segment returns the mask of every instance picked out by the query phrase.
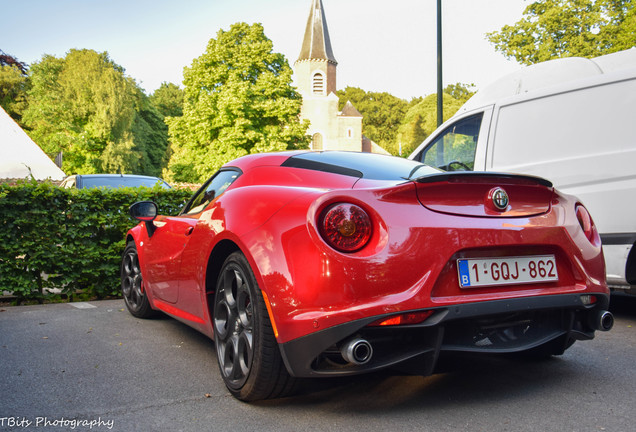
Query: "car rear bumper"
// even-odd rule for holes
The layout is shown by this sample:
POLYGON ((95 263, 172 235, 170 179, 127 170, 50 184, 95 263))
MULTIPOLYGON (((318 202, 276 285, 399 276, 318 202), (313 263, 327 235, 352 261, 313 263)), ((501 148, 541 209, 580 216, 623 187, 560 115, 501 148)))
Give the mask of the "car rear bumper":
POLYGON ((432 315, 421 324, 397 326, 372 326, 368 325, 391 315, 369 317, 336 326, 301 337, 279 345, 286 366, 291 375, 298 377, 334 376, 353 375, 393 367, 417 374, 428 375, 433 374, 440 352, 512 353, 527 351, 540 347, 550 347, 550 354, 561 354, 573 340, 588 340, 594 337, 595 330, 600 329, 599 318, 609 305, 609 296, 605 293, 586 293, 539 296, 470 303, 427 309, 433 311, 432 315), (363 340, 369 358, 359 362, 347 361, 345 351, 363 340), (596 300, 592 305, 586 302, 591 294, 596 300))

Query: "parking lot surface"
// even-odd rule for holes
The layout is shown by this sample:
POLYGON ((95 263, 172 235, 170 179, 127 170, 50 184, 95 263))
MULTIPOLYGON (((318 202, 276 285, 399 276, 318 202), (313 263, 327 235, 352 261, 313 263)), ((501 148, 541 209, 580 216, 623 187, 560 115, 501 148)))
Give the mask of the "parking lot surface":
POLYGON ((151 320, 136 319, 127 312, 122 300, 0 308, 0 431, 281 431, 345 430, 350 431, 410 430, 427 431, 632 431, 636 420, 636 371, 636 298, 620 298, 612 301, 617 323, 611 332, 598 334, 594 341, 576 343, 564 356, 539 362, 487 358, 460 363, 450 372, 426 378, 377 374, 344 379, 303 382, 297 395, 284 399, 248 404, 237 401, 228 394, 219 375, 213 343, 209 339, 177 321, 165 317, 151 320))

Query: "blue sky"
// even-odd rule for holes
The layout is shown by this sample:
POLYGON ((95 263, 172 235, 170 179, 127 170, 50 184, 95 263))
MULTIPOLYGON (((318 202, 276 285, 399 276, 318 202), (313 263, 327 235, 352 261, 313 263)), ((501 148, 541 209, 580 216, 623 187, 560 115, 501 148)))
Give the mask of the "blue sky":
MULTIPOLYGON (((44 53, 61 57, 72 48, 87 48, 105 52, 150 94, 164 81, 181 84, 183 68, 204 52, 209 39, 214 37, 219 29, 227 29, 235 22, 262 22, 266 34, 274 43, 274 50, 283 53, 292 65, 298 56, 311 0, 0 0, 3 24, 0 28, 0 49, 29 64, 38 61, 44 53)), ((436 92, 436 0, 323 0, 334 52, 338 63, 338 89, 353 85, 368 91, 386 91, 405 99, 436 92)), ((485 33, 518 21, 530 0, 443 0, 444 83, 475 83, 479 89, 504 74, 521 68, 515 61, 507 60, 485 40, 485 33)))

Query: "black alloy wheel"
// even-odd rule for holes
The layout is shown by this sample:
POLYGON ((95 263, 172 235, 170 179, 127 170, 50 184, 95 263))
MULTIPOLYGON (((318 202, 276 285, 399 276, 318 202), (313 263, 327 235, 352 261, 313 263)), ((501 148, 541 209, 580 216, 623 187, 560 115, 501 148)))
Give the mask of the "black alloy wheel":
POLYGON ((132 315, 141 318, 148 318, 154 316, 155 312, 151 307, 143 287, 143 280, 136 247, 134 242, 129 242, 126 247, 122 258, 121 269, 121 282, 122 292, 127 308, 132 315))
POLYGON ((215 344, 218 363, 222 377, 229 391, 239 400, 250 401, 284 396, 292 390, 294 381, 289 375, 285 367, 276 341, 263 297, 247 260, 241 252, 235 252, 226 259, 217 282, 214 304, 214 315, 213 319, 215 344))

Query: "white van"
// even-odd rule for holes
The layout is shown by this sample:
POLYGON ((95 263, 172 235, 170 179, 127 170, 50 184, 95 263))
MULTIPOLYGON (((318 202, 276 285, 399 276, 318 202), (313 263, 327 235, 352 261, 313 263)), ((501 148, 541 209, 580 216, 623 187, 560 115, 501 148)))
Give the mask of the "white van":
POLYGON ((636 47, 628 50, 591 59, 567 58, 536 64, 504 77, 478 92, 449 120, 428 137, 409 157, 448 171, 467 170, 509 172, 535 175, 546 178, 562 191, 579 197, 591 213, 601 234, 606 259, 608 284, 615 289, 629 289, 630 284, 636 286, 636 47))

